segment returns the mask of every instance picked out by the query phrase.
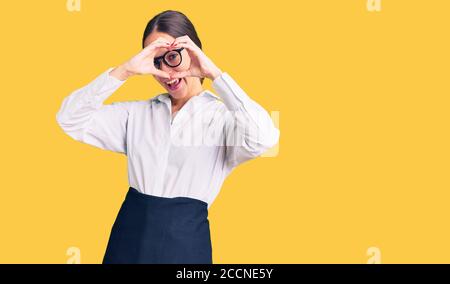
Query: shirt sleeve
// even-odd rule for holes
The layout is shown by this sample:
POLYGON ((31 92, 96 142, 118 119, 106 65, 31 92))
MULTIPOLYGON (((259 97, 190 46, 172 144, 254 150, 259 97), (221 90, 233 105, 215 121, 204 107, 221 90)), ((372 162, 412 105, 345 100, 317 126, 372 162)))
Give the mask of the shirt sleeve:
POLYGON ((214 80, 212 86, 222 98, 223 102, 228 110, 225 120, 225 128, 226 162, 228 166, 232 168, 244 162, 260 155, 278 143, 280 132, 275 126, 271 118, 266 110, 256 102, 249 97, 228 73, 224 72, 214 80))
POLYGON ((81 142, 106 150, 126 154, 126 134, 130 102, 115 102, 105 106, 103 102, 117 90, 126 80, 123 81, 110 75, 110 73, 115 67, 111 67, 85 86, 79 89, 74 91, 64 99, 60 108, 56 115, 56 120, 64 132, 74 139, 81 142))

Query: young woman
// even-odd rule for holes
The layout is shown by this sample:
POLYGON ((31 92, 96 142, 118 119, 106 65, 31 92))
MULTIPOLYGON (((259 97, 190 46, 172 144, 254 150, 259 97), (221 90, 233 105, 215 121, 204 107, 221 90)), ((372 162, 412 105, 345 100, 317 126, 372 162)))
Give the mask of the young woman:
POLYGON ((128 163, 129 189, 112 228, 103 263, 212 263, 212 250, 208 217, 208 210, 219 192, 224 180, 236 166, 260 155, 278 142, 279 134, 267 112, 244 92, 229 74, 220 70, 203 52, 201 42, 191 21, 183 13, 169 10, 156 15, 147 25, 143 38, 143 50, 122 65, 109 68, 90 83, 75 91, 65 98, 57 115, 57 122, 65 132, 74 139, 103 149, 126 154, 128 163), (168 91, 147 100, 118 102, 106 105, 102 103, 111 95, 131 76, 150 74, 168 91), (212 79, 212 86, 220 96, 202 87, 204 78, 212 79))

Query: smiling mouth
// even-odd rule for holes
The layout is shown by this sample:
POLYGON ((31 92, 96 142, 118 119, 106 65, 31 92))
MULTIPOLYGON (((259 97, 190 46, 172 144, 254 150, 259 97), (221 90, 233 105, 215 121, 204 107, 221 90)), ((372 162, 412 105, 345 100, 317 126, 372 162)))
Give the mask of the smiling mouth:
POLYGON ((166 82, 165 83, 167 87, 171 90, 175 90, 178 86, 180 83, 182 79, 180 78, 176 79, 174 79, 170 81, 166 82))

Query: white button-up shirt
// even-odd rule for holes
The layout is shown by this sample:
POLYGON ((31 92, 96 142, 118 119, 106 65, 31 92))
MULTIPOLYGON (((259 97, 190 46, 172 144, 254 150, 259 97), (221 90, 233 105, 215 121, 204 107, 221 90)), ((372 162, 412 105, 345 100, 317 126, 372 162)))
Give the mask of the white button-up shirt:
POLYGON ((171 100, 168 93, 163 93, 150 99, 109 103, 102 103, 110 96, 125 82, 110 75, 111 67, 85 86, 73 92, 64 99, 56 118, 63 131, 75 140, 103 149, 125 154, 127 156, 129 185, 145 194, 163 197, 188 197, 198 199, 207 203, 209 208, 218 194, 225 178, 237 165, 260 155, 278 143, 279 131, 274 125, 267 111, 249 97, 225 71, 213 81, 212 86, 220 97, 205 89, 199 94, 190 98, 174 116, 172 115, 171 100))

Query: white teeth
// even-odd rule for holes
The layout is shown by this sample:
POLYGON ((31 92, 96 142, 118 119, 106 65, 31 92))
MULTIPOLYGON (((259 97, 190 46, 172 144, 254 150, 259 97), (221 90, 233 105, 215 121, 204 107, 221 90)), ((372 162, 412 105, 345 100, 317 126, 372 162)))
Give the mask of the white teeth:
POLYGON ((174 83, 178 82, 178 79, 173 79, 173 80, 166 82, 166 83, 170 85, 174 83))

